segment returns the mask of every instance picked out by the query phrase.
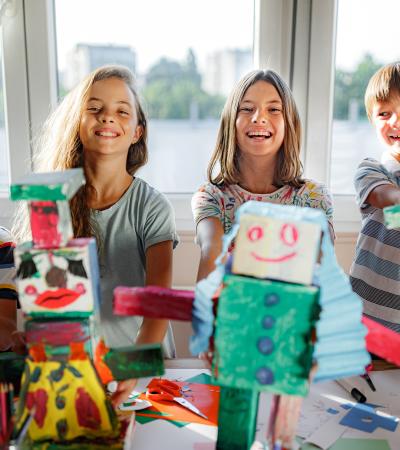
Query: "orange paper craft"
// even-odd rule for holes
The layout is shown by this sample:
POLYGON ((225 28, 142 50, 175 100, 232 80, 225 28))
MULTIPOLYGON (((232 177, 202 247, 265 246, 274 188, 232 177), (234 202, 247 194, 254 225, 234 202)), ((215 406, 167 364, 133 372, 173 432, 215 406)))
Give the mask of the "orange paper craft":
MULTIPOLYGON (((219 392, 220 390, 219 386, 204 384, 185 382, 173 381, 181 388, 188 386, 190 389, 183 391, 183 397, 199 409, 209 419, 205 419, 186 408, 173 401, 157 401, 151 400, 152 406, 144 411, 137 411, 135 415, 139 416, 152 417, 159 419, 169 420, 181 422, 197 423, 214 426, 218 425, 219 392), (159 415, 160 412, 168 415, 163 416, 159 415)), ((146 393, 142 393, 139 398, 147 400, 146 393)), ((158 379, 152 379, 150 383, 158 379)))

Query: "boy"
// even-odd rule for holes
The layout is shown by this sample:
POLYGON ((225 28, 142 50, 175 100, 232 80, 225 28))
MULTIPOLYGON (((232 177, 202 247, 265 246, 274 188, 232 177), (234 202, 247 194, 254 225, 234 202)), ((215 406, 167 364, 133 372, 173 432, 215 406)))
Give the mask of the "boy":
POLYGON ((370 121, 375 128, 379 139, 387 149, 383 152, 380 162, 371 158, 362 161, 355 175, 355 185, 357 193, 357 199, 362 215, 362 228, 357 242, 355 260, 350 270, 350 278, 353 289, 364 301, 364 314, 400 333, 400 229, 387 229, 384 224, 382 208, 400 203, 400 61, 385 66, 376 72, 370 80, 365 95, 365 106, 370 121))
POLYGON ((17 309, 17 294, 15 284, 13 280, 15 275, 15 271, 13 257, 13 246, 9 232, 4 228, 0 226, 0 352, 12 350, 20 353, 24 351, 24 342, 22 333, 17 331, 16 315, 17 309))

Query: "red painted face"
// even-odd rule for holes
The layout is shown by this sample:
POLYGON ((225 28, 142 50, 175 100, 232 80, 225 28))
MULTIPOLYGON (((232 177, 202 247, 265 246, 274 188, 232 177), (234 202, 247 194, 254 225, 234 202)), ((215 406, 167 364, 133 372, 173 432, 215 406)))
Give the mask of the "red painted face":
MULTIPOLYGON (((291 224, 283 224, 279 232, 280 240, 284 246, 289 247, 293 247, 297 243, 299 236, 298 230, 295 225, 291 224)), ((255 260, 262 262, 277 263, 285 262, 297 256, 297 252, 295 251, 290 252, 277 257, 262 257, 252 250, 251 255, 255 260)), ((255 242, 263 239, 267 228, 259 225, 254 225, 249 228, 247 232, 247 237, 250 242, 255 242)))

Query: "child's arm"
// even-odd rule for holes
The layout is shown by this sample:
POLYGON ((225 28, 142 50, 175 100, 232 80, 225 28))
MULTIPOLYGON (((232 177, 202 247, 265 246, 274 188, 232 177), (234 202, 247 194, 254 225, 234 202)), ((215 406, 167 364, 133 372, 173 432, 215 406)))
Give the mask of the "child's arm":
POLYGON ((379 185, 372 190, 366 199, 367 203, 376 208, 382 209, 387 206, 391 206, 395 204, 400 204, 400 188, 399 188, 393 184, 383 184, 379 185))
MULTIPOLYGON (((164 241, 151 246, 146 250, 146 285, 152 285, 171 288, 172 280, 172 265, 173 245, 172 241, 164 241)), ((155 343, 162 342, 166 333, 169 321, 161 319, 144 318, 136 340, 136 344, 155 343)), ((118 383, 117 391, 112 396, 112 404, 116 407, 127 399, 129 395, 135 387, 137 383, 137 379, 128 379, 118 383)))
POLYGON ((17 331, 17 304, 16 300, 12 300, 5 298, 0 298, 0 351, 5 351, 10 350, 20 354, 25 354, 25 349, 24 333, 17 331))
POLYGON ((3 298, 0 298, 0 351, 5 351, 11 348, 13 344, 12 339, 12 334, 16 329, 16 302, 17 301, 3 298))
POLYGON ((200 246, 201 253, 199 267, 197 277, 197 281, 199 281, 205 277, 215 269, 215 260, 221 252, 222 248, 222 237, 224 233, 223 227, 220 220, 215 217, 208 217, 200 221, 197 226, 196 236, 197 242, 200 246))
MULTIPOLYGON (((148 247, 146 254, 146 285, 160 286, 170 288, 172 283, 172 264, 173 246, 172 241, 165 241, 148 247)), ((144 318, 136 342, 137 344, 163 342, 168 325, 168 320, 158 319, 144 318)))

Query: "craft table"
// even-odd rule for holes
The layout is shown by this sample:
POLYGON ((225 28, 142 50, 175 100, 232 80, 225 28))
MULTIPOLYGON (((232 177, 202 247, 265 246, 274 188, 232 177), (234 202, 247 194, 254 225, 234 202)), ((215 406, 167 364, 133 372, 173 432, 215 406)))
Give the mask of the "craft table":
MULTIPOLYGON (((217 434, 217 428, 212 426, 193 424, 182 427, 178 427, 166 420, 156 420, 145 424, 136 423, 134 434, 126 438, 126 449, 155 450, 214 450, 217 434)), ((332 446, 330 450, 396 450, 400 447, 394 447, 393 441, 390 445, 384 430, 373 435, 361 432, 348 434, 350 438, 345 435, 332 446)), ((165 361, 166 373, 164 377, 171 379, 185 380, 201 373, 210 373, 204 361, 197 359, 176 359, 165 361)), ((333 382, 312 384, 310 394, 310 399, 322 405, 318 396, 324 395, 324 393, 342 395, 344 401, 351 401, 350 397, 346 398, 346 394, 340 391, 340 387, 333 382)), ((265 440, 267 422, 269 414, 269 395, 262 394, 260 398, 256 439, 261 441, 265 440)), ((136 390, 144 390, 151 378, 146 378, 139 381, 136 390)), ((295 445, 303 450, 314 450, 318 448, 307 443, 302 445, 295 445)), ((371 402, 376 404, 379 397, 379 393, 373 396, 369 395, 371 402)), ((397 373, 387 372, 388 379, 393 383, 393 376, 397 376, 397 373)), ((385 364, 379 369, 392 369, 393 367, 385 364)), ((363 386, 364 381, 359 377, 359 387, 363 386)), ((311 405, 307 404, 303 409, 304 414, 311 405)), ((399 390, 399 409, 400 413, 400 388, 399 390)), ((377 391, 381 382, 377 382, 377 391)), ((400 426, 395 431, 400 433, 400 426)), ((398 376, 400 382, 400 370, 398 376)), ((365 392, 369 393, 366 387, 365 392)))

